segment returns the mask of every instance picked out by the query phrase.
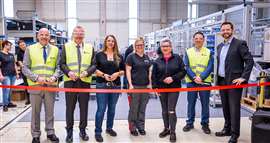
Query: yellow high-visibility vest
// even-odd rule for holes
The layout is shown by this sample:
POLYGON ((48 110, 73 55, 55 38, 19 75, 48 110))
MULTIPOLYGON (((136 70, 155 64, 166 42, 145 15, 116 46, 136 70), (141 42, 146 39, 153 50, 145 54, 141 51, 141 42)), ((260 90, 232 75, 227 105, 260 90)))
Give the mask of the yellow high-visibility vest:
MULTIPOLYGON (((34 73, 40 76, 43 76, 47 78, 52 77, 56 69, 57 63, 58 53, 59 51, 57 47, 52 45, 49 45, 50 51, 48 56, 47 57, 46 63, 44 63, 43 54, 43 46, 39 43, 35 43, 37 44, 34 44, 29 47, 29 52, 31 63, 30 70, 34 73)), ((29 79, 27 79, 28 85, 32 86, 34 85, 38 85, 40 84, 29 79)), ((56 85, 58 83, 56 82, 52 85, 56 85)))
MULTIPOLYGON (((194 47, 187 49, 187 54, 189 62, 189 65, 191 69, 196 75, 196 76, 200 76, 201 73, 207 68, 210 58, 210 50, 205 47, 202 47, 199 54, 195 51, 195 47, 194 47)), ((212 82, 212 78, 210 74, 206 79, 203 80, 203 82, 212 82)), ((194 81, 187 76, 186 75, 185 79, 187 83, 194 81)))
MULTIPOLYGON (((66 43, 64 49, 65 47, 66 57, 66 63, 70 70, 76 73, 76 74, 79 78, 81 72, 84 71, 88 70, 87 69, 91 64, 91 62, 93 51, 92 45, 84 43, 83 42, 83 47, 81 55, 81 68, 79 69, 78 59, 77 54, 77 45, 76 43, 72 41, 73 42, 66 43)), ((92 79, 92 77, 90 76, 88 76, 80 79, 83 81, 89 83, 91 83, 92 79)), ((64 75, 64 81, 70 81, 71 79, 66 75, 64 75)))

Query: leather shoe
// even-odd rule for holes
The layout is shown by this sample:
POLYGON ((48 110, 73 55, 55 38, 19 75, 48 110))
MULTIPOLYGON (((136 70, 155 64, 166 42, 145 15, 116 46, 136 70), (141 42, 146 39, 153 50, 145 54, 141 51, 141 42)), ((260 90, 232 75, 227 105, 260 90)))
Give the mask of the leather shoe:
POLYGON ((210 134, 211 132, 210 127, 209 129, 209 125, 205 124, 207 125, 202 125, 202 129, 205 134, 210 134))
POLYGON ((165 128, 159 135, 160 138, 163 138, 170 134, 170 130, 165 128))
POLYGON ((131 133, 130 134, 134 136, 138 136, 138 134, 137 130, 133 130, 129 132, 131 133))
POLYGON ((194 128, 195 127, 191 124, 186 124, 183 129, 184 132, 187 132, 194 128))
POLYGON ((9 107, 7 108, 13 108, 17 107, 17 105, 10 102, 7 106, 9 107))
POLYGON ((89 139, 89 137, 86 132, 85 129, 81 129, 79 135, 83 141, 88 141, 89 139))
POLYGON ((142 129, 143 130, 138 130, 141 136, 142 135, 146 135, 146 131, 142 129))
POLYGON ((95 135, 95 138, 97 142, 103 142, 103 137, 100 135, 95 135))
POLYGON ((171 132, 173 133, 170 133, 170 142, 176 142, 176 136, 175 132, 171 132))
POLYGON ((237 143, 238 138, 236 136, 232 135, 228 142, 229 143, 237 143))
POLYGON ((4 105, 3 108, 3 112, 7 112, 8 110, 8 106, 4 105))
POLYGON ((73 142, 73 129, 67 129, 67 131, 66 142, 69 143, 73 142))
POLYGON ((29 105, 30 103, 30 101, 28 99, 25 103, 25 105, 29 105))
POLYGON ((109 134, 109 135, 114 137, 118 135, 117 134, 113 129, 106 129, 106 133, 109 134))
POLYGON ((50 134, 52 135, 47 135, 47 138, 51 141, 55 143, 59 143, 59 138, 54 134, 50 134))
POLYGON ((223 131, 217 132, 214 134, 218 137, 228 136, 231 136, 231 132, 225 129, 221 130, 223 131))
POLYGON ((40 138, 39 137, 35 137, 32 139, 32 143, 40 143, 40 138))

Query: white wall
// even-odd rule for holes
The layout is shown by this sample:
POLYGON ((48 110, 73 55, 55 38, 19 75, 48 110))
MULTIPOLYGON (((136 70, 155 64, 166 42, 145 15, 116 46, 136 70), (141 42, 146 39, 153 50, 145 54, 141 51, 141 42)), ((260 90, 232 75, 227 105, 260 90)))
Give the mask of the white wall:
MULTIPOLYGON (((104 30, 105 28, 105 35, 110 34, 114 34, 117 38, 120 48, 128 46, 128 30, 129 32, 128 21, 129 12, 128 5, 128 0, 106 0, 105 11, 105 18, 106 16, 104 30)), ((14 14, 18 10, 37 10, 37 14, 40 19, 49 23, 56 24, 64 29, 67 29, 66 18, 66 0, 14 0, 14 14)), ((101 39, 104 39, 104 36, 99 36, 103 33, 100 21, 100 19, 102 12, 100 8, 100 0, 77 0, 77 16, 78 24, 83 26, 86 30, 86 40, 92 43, 101 39)), ((138 16, 139 20, 138 25, 138 35, 143 35, 150 32, 158 30, 165 25, 161 25, 161 1, 165 0, 138 0, 138 9, 139 13, 138 16)), ((187 18, 187 0, 167 0, 166 6, 167 20, 166 26, 170 25, 174 21, 187 18)))
POLYGON ((41 20, 57 26, 58 27, 62 29, 66 29, 67 28, 66 23, 66 5, 65 1, 67 0, 13 0, 14 2, 14 14, 16 18, 16 12, 19 11, 36 11, 36 13, 39 19, 41 20))
POLYGON ((117 39, 119 48, 122 49, 123 49, 128 46, 129 27, 128 19, 129 15, 129 5, 128 0, 107 0, 106 7, 106 15, 107 19, 106 28, 106 35, 111 34, 115 35, 117 39))
POLYGON ((65 30, 67 29, 66 20, 66 0, 35 0, 36 4, 36 11, 39 19, 40 19, 51 24, 55 25, 59 28, 65 30))
POLYGON ((100 23, 100 15, 101 13, 100 4, 99 0, 93 0, 89 1, 83 0, 77 0, 77 8, 78 24, 83 26, 86 30, 86 40, 91 42, 92 43, 97 42, 101 42, 103 45, 103 40, 105 37, 99 35, 105 35, 112 34, 116 36, 118 42, 119 48, 123 48, 127 46, 128 44, 128 11, 129 13, 128 6, 128 0, 106 0, 105 19, 105 33, 100 33, 103 32, 99 29, 101 28, 100 23))
MULTIPOLYGON (((162 1, 165 2, 162 0, 138 0, 139 2, 139 16, 138 14, 139 22, 139 35, 143 35, 147 33, 161 29, 163 25, 161 25, 161 13, 162 1)), ((167 24, 165 24, 165 27, 169 26, 172 22, 182 19, 186 19, 187 17, 187 13, 188 5, 187 0, 167 0, 166 8, 167 18, 167 24)))
POLYGON ((99 4, 99 0, 93 0, 89 1, 83 0, 77 0, 77 15, 78 25, 80 25, 84 27, 86 31, 86 41, 89 42, 93 43, 95 40, 99 39, 99 4))
POLYGON ((37 0, 13 0, 14 4, 14 15, 16 15, 17 10, 22 10, 35 11, 35 1, 37 0))

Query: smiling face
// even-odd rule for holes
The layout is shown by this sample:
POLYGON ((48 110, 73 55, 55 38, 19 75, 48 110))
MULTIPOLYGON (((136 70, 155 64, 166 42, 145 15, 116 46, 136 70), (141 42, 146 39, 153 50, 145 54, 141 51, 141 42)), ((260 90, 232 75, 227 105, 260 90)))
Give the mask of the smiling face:
POLYGON ((40 44, 43 45, 43 46, 48 44, 50 39, 50 35, 48 29, 44 28, 41 28, 38 33, 37 39, 38 38, 40 44))
POLYGON ((144 41, 140 40, 136 42, 135 43, 135 52, 138 53, 143 54, 144 52, 144 41))
POLYGON ((222 24, 221 31, 222 37, 225 39, 230 39, 228 38, 232 37, 233 33, 233 29, 230 24, 224 24, 223 26, 222 24))
POLYGON ((9 43, 5 45, 4 49, 7 49, 5 50, 9 52, 11 50, 12 46, 13 45, 9 43))
POLYGON ((115 41, 113 37, 109 36, 108 37, 106 40, 106 45, 107 49, 113 50, 115 46, 115 41))
POLYGON ((194 35, 193 41, 196 48, 201 48, 203 46, 205 39, 204 41, 204 36, 200 34, 195 34, 197 35, 194 35))
POLYGON ((74 27, 73 34, 73 39, 75 43, 79 44, 83 43, 83 41, 85 36, 85 32, 83 28, 81 27, 76 27, 75 29, 74 27))
POLYGON ((171 54, 172 50, 172 47, 171 43, 166 41, 167 42, 162 42, 161 45, 161 51, 163 55, 166 55, 171 54))
POLYGON ((26 43, 24 42, 20 42, 18 45, 21 50, 22 48, 23 52, 26 48, 26 43))

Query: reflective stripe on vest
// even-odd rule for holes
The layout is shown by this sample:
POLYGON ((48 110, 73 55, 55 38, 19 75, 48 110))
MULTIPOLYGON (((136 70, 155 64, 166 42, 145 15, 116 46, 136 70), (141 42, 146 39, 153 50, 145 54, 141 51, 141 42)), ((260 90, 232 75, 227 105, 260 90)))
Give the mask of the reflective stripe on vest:
MULTIPOLYGON (((76 43, 72 41, 73 42, 66 43, 64 49, 65 47, 66 57, 66 63, 70 70, 76 73, 77 76, 80 76, 80 74, 82 71, 86 71, 87 69, 91 64, 92 55, 93 49, 91 45, 89 44, 84 43, 83 46, 83 50, 81 56, 82 56, 81 61, 81 67, 79 72, 79 68, 77 54, 77 50, 76 43)), ((90 76, 86 77, 80 79, 83 81, 89 83, 91 83, 92 77, 90 76)), ((68 76, 64 75, 64 81, 68 81, 71 80, 68 76)))
MULTIPOLYGON (((191 69, 196 75, 196 76, 200 76, 201 73, 205 71, 208 65, 210 58, 210 50, 204 47, 202 47, 201 51, 200 49, 200 53, 196 52, 194 46, 193 48, 189 48, 187 51, 188 61, 189 59, 189 65, 191 69)), ((210 74, 205 80, 204 78, 204 82, 212 82, 212 78, 210 74)), ((192 80, 187 76, 186 75, 185 79, 187 83, 192 82, 192 80)))
MULTIPOLYGON (((51 77, 54 73, 57 65, 58 52, 59 52, 58 48, 52 45, 49 45, 50 51, 49 49, 49 54, 47 58, 46 63, 44 63, 43 54, 43 46, 39 43, 38 43, 31 45, 29 48, 29 52, 31 63, 31 64, 30 68, 32 72, 40 76, 43 76, 47 78, 51 77)), ((33 85, 40 85, 36 82, 31 81, 33 80, 27 79, 28 85, 32 86, 33 85)), ((58 83, 56 82, 53 84, 55 85, 58 83)))

